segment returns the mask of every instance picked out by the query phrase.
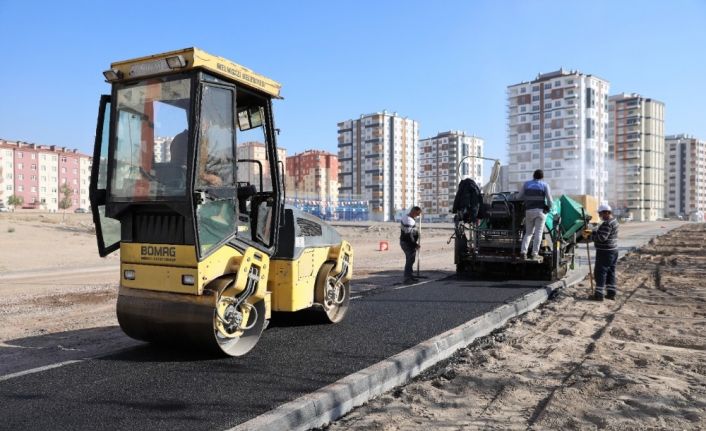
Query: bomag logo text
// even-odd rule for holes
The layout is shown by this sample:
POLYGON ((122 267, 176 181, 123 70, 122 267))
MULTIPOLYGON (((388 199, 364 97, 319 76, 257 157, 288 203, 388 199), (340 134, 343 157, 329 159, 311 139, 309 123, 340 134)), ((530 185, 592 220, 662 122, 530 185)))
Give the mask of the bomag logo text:
POLYGON ((176 247, 162 246, 141 246, 141 256, 146 257, 169 257, 176 258, 176 247))

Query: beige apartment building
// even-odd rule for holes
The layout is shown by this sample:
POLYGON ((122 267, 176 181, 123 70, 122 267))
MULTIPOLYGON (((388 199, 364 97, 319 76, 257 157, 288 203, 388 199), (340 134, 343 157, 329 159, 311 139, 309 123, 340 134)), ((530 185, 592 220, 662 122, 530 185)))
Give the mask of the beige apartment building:
POLYGON ((418 122, 386 111, 381 111, 338 123, 339 193, 340 199, 354 199, 367 200, 370 205, 370 219, 378 221, 388 221, 397 219, 402 214, 418 203, 418 185, 417 174, 419 166, 417 147, 419 128, 418 122))
MULTIPOLYGON (((267 151, 264 143, 255 141, 238 143, 236 152, 238 160, 237 178, 239 182, 249 182, 254 185, 260 190, 259 182, 260 180, 260 166, 254 162, 246 162, 241 160, 254 160, 259 161, 262 167, 262 177, 263 185, 262 190, 268 191, 272 191, 272 181, 270 173, 269 162, 267 159, 267 151)), ((284 166, 286 159, 286 148, 277 147, 278 158, 284 166)))
POLYGON ((523 183, 531 178, 534 169, 543 169, 546 182, 550 185, 555 196, 563 194, 578 195, 586 194, 595 196, 599 201, 605 200, 608 169, 606 163, 608 150, 607 135, 609 82, 593 75, 561 69, 550 73, 539 74, 535 80, 512 85, 507 88, 508 112, 508 184, 511 191, 519 190, 523 183))
POLYGON ((482 188, 483 161, 472 156, 483 157, 484 139, 458 131, 447 131, 419 141, 419 167, 418 177, 420 192, 420 206, 424 209, 426 216, 435 219, 449 219, 458 184, 462 179, 471 178, 482 188))
POLYGON ((665 175, 664 106, 662 102, 635 94, 623 94, 609 97, 608 161, 609 184, 607 199, 618 216, 631 216, 634 221, 654 221, 665 216, 665 175))
POLYGON ((706 213, 706 141, 684 134, 666 136, 666 170, 665 174, 666 180, 666 214, 671 217, 678 216, 688 217, 697 212, 706 213))

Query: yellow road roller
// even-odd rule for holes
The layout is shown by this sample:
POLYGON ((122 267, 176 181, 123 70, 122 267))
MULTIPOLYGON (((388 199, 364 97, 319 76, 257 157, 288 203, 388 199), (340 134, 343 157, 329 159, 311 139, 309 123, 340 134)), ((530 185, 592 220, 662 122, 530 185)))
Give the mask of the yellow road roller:
POLYGON ((353 249, 328 223, 284 204, 284 164, 277 146, 272 101, 280 98, 281 84, 231 61, 194 48, 189 48, 113 63, 104 73, 112 93, 101 97, 96 132, 90 187, 91 208, 101 257, 120 249, 120 284, 116 315, 123 331, 131 337, 150 342, 169 342, 209 349, 233 356, 245 355, 257 343, 273 312, 293 312, 313 307, 326 322, 339 323, 348 310, 353 263, 353 249))

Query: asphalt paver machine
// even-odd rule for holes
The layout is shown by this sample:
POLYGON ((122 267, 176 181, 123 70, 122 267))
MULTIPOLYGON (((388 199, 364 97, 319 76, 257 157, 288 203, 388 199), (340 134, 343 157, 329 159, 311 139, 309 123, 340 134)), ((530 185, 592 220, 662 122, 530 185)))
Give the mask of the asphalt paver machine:
POLYGON ((127 336, 151 342, 170 342, 210 349, 233 356, 244 355, 256 345, 273 311, 292 312, 313 307, 326 322, 340 322, 349 306, 354 250, 333 228, 321 220, 284 205, 284 162, 279 160, 271 100, 280 98, 280 84, 226 59, 208 54, 196 47, 113 63, 104 75, 113 88, 110 95, 101 96, 90 186, 91 207, 101 257, 120 249, 120 283, 117 307, 118 322, 127 336))
MULTIPOLYGON (((576 245, 582 238, 580 234, 589 221, 581 205, 567 196, 563 195, 553 203, 547 214, 539 251, 540 259, 530 260, 521 255, 521 244, 524 234, 524 201, 518 197, 518 193, 504 192, 492 192, 498 188, 493 182, 499 175, 491 175, 491 182, 483 187, 482 191, 469 179, 463 180, 459 186, 454 205, 454 261, 458 276, 485 277, 498 277, 516 279, 531 279, 555 281, 563 277, 574 262, 576 245)), ((499 162, 493 169, 499 171, 499 162)))

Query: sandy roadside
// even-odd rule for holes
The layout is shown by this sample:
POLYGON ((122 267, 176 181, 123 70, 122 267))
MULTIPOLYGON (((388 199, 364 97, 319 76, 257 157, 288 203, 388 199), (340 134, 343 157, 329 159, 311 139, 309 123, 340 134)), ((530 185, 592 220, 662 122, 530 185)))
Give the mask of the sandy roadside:
POLYGON ((619 263, 620 294, 617 301, 594 302, 586 299, 589 293, 588 281, 563 292, 559 298, 513 322, 504 329, 459 352, 455 357, 407 385, 381 396, 329 426, 329 430, 587 429, 706 429, 706 287, 702 281, 706 273, 706 225, 689 224, 655 240, 639 251, 631 253, 619 263))

